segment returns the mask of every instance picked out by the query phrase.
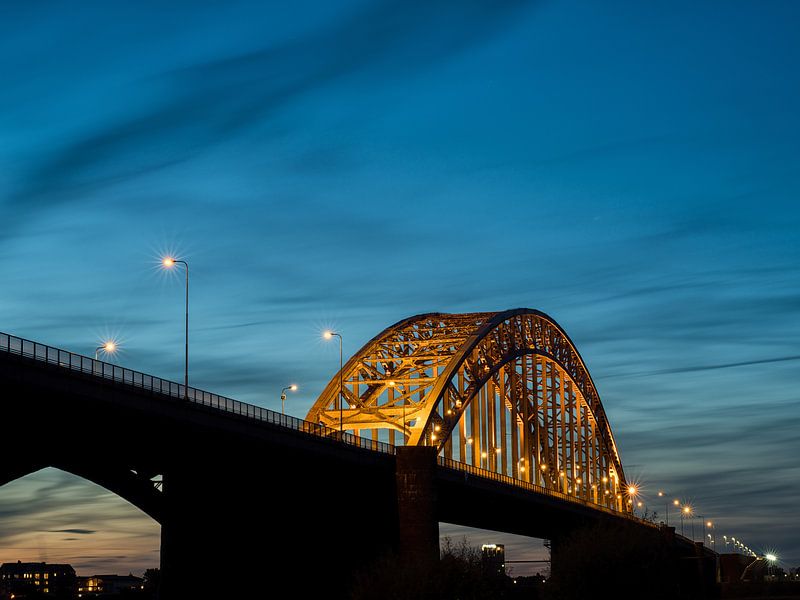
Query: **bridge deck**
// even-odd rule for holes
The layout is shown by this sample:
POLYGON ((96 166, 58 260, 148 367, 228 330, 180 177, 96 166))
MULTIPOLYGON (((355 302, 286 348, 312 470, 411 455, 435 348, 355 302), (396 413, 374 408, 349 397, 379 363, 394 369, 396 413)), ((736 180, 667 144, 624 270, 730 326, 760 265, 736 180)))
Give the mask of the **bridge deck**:
MULTIPOLYGON (((68 351, 0 332, 0 352, 16 355, 63 368, 68 371, 84 374, 210 408, 226 413, 240 416, 301 432, 363 449, 393 455, 397 452, 394 445, 344 432, 257 406, 171 381, 68 351)), ((461 472, 498 483, 512 486, 634 521, 647 526, 658 527, 652 523, 625 512, 616 511, 568 494, 439 456, 438 461, 439 467, 461 472)))

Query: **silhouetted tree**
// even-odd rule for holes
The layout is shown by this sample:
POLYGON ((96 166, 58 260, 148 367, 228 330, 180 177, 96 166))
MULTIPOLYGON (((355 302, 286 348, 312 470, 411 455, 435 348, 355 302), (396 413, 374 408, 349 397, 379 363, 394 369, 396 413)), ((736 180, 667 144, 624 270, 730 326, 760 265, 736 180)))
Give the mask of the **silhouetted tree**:
POLYGON ((355 600, 477 600, 503 598, 508 584, 508 577, 484 574, 480 549, 469 546, 465 538, 457 545, 447 537, 443 543, 439 562, 428 564, 415 561, 401 561, 395 556, 384 557, 357 574, 351 597, 355 600))

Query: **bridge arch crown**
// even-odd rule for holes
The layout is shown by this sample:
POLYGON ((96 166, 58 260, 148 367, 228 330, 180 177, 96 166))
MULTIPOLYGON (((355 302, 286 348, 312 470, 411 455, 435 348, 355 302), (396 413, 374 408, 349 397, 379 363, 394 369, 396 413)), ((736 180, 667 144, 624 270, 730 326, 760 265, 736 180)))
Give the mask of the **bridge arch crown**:
POLYGON ((569 494, 618 510, 629 510, 624 471, 598 392, 580 354, 564 330, 546 313, 525 308, 496 312, 456 314, 427 313, 405 319, 380 332, 346 363, 340 374, 333 377, 308 414, 308 420, 396 444, 435 446, 442 457, 569 494))

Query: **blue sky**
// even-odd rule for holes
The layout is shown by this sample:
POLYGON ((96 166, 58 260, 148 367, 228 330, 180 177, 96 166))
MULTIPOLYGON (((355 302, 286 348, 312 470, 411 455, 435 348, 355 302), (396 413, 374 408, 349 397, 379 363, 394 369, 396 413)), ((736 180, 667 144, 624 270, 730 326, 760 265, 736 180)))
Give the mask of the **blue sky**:
MULTIPOLYGON (((192 264, 191 379, 196 386, 278 410, 280 388, 295 381, 301 388, 286 404, 303 417, 338 365, 338 349, 319 340, 326 325, 341 331, 348 356, 384 327, 411 314, 532 307, 554 316, 575 341, 597 383, 629 476, 640 477, 651 498, 659 488, 692 503, 726 532, 757 548, 775 548, 788 566, 800 566, 798 399, 800 343, 800 169, 800 48, 795 37, 800 8, 796 2, 466 1, 291 2, 97 3, 0 3, 0 330, 88 354, 107 333, 121 338, 125 366, 179 380, 182 376, 182 286, 156 268, 159 254, 171 250, 192 264)), ((0 560, 63 558, 74 550, 83 571, 151 567, 158 528, 103 490, 59 472, 45 471, 0 489, 0 560)))

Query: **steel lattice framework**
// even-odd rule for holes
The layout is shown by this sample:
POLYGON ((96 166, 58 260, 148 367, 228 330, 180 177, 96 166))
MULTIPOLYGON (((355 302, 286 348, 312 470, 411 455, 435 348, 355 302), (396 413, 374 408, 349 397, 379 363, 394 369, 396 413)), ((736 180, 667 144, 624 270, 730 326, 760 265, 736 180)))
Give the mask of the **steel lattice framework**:
POLYGON ((407 318, 381 332, 354 355, 332 379, 308 414, 307 420, 398 444, 435 446, 446 457, 620 510, 628 510, 625 477, 610 427, 595 386, 575 346, 561 327, 545 313, 529 309, 515 309, 502 312, 457 314, 430 313, 407 318))

